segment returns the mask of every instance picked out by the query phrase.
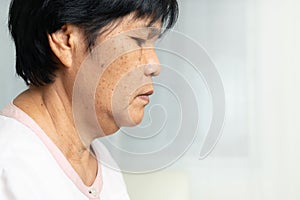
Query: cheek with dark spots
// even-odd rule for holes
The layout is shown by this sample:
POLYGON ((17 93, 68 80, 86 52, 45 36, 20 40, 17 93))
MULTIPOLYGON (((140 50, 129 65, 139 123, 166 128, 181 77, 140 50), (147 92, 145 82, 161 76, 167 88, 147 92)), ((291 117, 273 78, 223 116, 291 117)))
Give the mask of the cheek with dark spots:
POLYGON ((142 62, 142 50, 140 50, 139 53, 140 53, 139 58, 140 65, 142 62))

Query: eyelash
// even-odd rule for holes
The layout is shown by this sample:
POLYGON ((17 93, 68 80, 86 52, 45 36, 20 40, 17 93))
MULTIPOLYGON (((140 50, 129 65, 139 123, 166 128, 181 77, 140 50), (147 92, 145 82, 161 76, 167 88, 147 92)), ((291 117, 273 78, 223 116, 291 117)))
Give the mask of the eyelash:
POLYGON ((139 47, 140 46, 141 47, 144 43, 145 45, 146 40, 140 38, 134 37, 130 37, 134 40, 135 40, 139 47))

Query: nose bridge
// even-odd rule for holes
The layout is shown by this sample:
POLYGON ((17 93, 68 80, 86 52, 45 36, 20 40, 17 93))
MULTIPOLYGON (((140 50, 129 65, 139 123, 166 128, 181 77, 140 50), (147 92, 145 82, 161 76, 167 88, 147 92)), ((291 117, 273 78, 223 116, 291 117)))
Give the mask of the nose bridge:
POLYGON ((154 48, 146 48, 148 49, 144 49, 143 55, 145 67, 144 72, 146 76, 155 76, 159 75, 160 71, 160 63, 158 57, 154 48))

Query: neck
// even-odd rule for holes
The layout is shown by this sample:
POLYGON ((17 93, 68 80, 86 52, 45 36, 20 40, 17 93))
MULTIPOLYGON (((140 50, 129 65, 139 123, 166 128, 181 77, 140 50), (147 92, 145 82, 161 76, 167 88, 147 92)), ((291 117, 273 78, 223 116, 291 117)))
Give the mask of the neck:
POLYGON ((19 107, 35 120, 44 131, 63 153, 70 162, 78 163, 87 163, 91 155, 89 150, 93 137, 88 137, 84 138, 80 137, 75 125, 72 113, 72 104, 70 96, 71 92, 66 90, 61 83, 58 80, 54 83, 46 86, 36 87, 31 86, 29 89, 20 95, 14 100, 14 104, 19 107))

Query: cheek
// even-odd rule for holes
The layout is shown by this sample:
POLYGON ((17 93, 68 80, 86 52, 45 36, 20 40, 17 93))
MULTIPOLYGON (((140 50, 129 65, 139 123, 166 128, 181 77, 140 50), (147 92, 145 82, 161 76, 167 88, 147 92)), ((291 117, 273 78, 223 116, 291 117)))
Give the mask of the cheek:
POLYGON ((120 97, 124 98, 133 91, 132 86, 136 85, 141 79, 142 72, 135 70, 140 64, 137 60, 137 56, 140 52, 133 52, 133 53, 122 56, 109 66, 104 72, 100 78, 96 93, 96 97, 101 101, 105 100, 104 104, 111 104, 112 100, 112 96, 120 96, 116 98, 121 100, 120 97))
POLYGON ((103 112, 107 112, 111 110, 112 95, 114 91, 115 85, 115 80, 119 79, 118 78, 117 74, 113 75, 112 73, 111 75, 109 70, 107 70, 100 79, 98 85, 95 96, 96 112, 97 110, 100 114, 103 112))
MULTIPOLYGON (((104 118, 106 122, 109 121, 113 121, 113 98, 118 82, 122 77, 125 72, 124 73, 124 68, 120 66, 120 62, 116 61, 107 68, 103 73, 99 79, 99 80, 95 95, 95 109, 98 117, 98 121, 104 120, 104 118)), ((121 95, 124 96, 124 94, 121 95)))
POLYGON ((98 120, 103 120, 103 118, 110 119, 110 122, 117 124, 119 126, 132 126, 140 123, 143 117, 145 104, 143 102, 135 100, 134 99, 137 90, 146 85, 152 80, 144 76, 144 70, 143 66, 139 67, 140 63, 139 58, 139 52, 136 52, 129 55, 123 56, 121 57, 108 68, 103 74, 99 82, 95 96, 96 98, 95 104, 98 117, 98 120))

